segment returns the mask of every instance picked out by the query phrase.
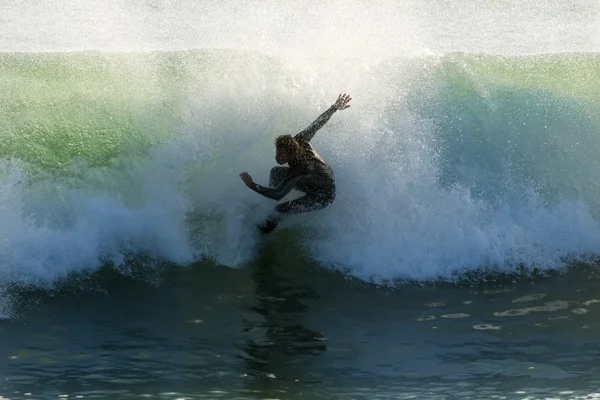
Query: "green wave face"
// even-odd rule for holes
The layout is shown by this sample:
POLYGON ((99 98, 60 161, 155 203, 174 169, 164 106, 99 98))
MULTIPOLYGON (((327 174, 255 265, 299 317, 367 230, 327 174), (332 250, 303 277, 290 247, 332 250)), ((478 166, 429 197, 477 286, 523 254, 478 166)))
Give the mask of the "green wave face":
POLYGON ((418 83, 411 91, 406 104, 420 116, 434 122, 436 147, 440 166, 440 179, 445 185, 461 184, 484 196, 496 197, 506 191, 508 183, 522 188, 532 187, 549 199, 565 198, 582 199, 599 211, 597 182, 600 178, 600 166, 597 155, 600 145, 600 58, 596 56, 572 55, 553 55, 512 58, 468 55, 454 55, 432 62, 419 75, 418 83))
POLYGON ((172 134, 173 127, 177 125, 179 106, 182 93, 178 90, 176 77, 171 77, 161 70, 159 63, 149 67, 149 57, 137 57, 133 55, 110 55, 75 53, 71 54, 16 55, 6 54, 0 55, 0 66, 2 73, 0 84, 0 102, 2 109, 0 128, 2 139, 1 156, 5 158, 20 158, 33 167, 46 170, 60 168, 75 158, 82 158, 91 165, 107 165, 116 155, 126 150, 143 152, 172 134))

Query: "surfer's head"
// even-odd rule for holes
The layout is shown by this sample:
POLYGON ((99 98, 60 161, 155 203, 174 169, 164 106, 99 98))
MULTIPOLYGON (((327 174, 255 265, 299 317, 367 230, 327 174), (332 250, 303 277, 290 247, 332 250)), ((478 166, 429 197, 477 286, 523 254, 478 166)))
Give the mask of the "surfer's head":
POLYGON ((288 134, 289 135, 282 135, 277 137, 275 141, 276 149, 276 160, 278 164, 284 164, 297 159, 301 158, 302 154, 302 149, 299 143, 292 136, 288 134))

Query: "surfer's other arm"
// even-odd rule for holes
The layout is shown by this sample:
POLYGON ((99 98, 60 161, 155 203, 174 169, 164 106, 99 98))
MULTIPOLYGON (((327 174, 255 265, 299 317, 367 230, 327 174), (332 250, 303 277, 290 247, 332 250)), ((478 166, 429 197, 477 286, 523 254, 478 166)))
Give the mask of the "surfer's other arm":
POLYGON ((324 126, 330 119, 334 113, 338 110, 343 110, 350 107, 348 103, 352 100, 348 94, 341 95, 341 93, 335 103, 331 106, 324 112, 304 130, 297 134, 294 138, 299 141, 303 141, 308 142, 312 139, 316 132, 324 126))
POLYGON ((262 195, 266 197, 277 201, 282 199, 284 197, 295 187, 298 182, 303 176, 299 176, 294 178, 282 181, 276 188, 266 187, 256 184, 248 173, 244 172, 240 174, 241 179, 243 180, 247 187, 262 195))

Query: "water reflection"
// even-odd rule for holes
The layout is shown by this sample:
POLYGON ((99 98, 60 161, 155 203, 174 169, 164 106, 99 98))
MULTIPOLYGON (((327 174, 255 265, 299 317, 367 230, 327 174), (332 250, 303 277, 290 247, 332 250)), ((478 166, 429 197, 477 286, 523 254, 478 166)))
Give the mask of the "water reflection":
POLYGON ((256 381, 285 380, 291 382, 297 382, 305 377, 307 364, 312 356, 319 355, 327 349, 323 335, 304 326, 303 320, 309 309, 308 302, 319 297, 309 285, 290 275, 290 271, 287 266, 279 265, 272 250, 266 249, 251 267, 255 296, 254 304, 248 305, 252 311, 251 316, 257 316, 256 320, 250 317, 244 319, 244 333, 248 338, 243 347, 243 356, 247 374, 254 377, 256 381))

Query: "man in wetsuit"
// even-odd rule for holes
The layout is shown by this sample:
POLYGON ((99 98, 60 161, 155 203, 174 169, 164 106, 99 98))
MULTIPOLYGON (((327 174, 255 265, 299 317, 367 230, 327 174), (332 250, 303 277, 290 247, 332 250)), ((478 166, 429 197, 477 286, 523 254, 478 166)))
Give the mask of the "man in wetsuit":
POLYGON ((326 124, 335 112, 349 108, 350 96, 340 94, 335 103, 324 112, 311 124, 305 129, 294 136, 283 135, 276 138, 276 162, 281 165, 288 163, 287 167, 275 167, 270 170, 270 187, 265 187, 254 183, 250 175, 245 172, 240 174, 241 179, 249 188, 266 197, 276 200, 280 200, 294 188, 306 194, 302 197, 277 205, 274 212, 260 228, 265 233, 273 231, 276 227, 282 215, 299 213, 321 209, 326 207, 333 203, 336 191, 333 171, 309 143, 317 131, 326 124))

